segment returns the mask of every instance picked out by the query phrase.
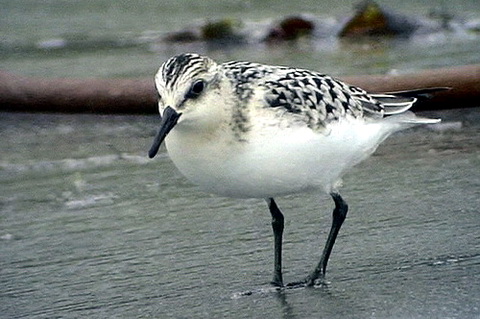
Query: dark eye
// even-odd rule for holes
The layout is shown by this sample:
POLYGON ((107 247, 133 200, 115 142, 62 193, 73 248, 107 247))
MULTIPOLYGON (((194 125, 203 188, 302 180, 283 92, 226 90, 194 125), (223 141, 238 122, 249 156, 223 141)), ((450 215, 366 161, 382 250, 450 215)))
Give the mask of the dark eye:
POLYGON ((191 87, 186 96, 186 98, 197 98, 203 91, 205 87, 205 83, 204 80, 197 80, 191 87))

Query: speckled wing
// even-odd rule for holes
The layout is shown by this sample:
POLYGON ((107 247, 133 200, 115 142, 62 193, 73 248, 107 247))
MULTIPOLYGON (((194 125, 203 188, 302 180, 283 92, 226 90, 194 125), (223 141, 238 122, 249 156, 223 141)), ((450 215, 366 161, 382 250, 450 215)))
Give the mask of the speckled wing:
POLYGON ((266 106, 274 108, 281 108, 288 112, 298 114, 302 114, 306 118, 308 126, 314 129, 322 129, 329 123, 340 119, 349 115, 355 118, 362 117, 383 117, 384 111, 383 105, 362 89, 348 85, 329 76, 305 70, 281 68, 271 76, 263 83, 266 89, 265 98, 266 106))
POLYGON ((393 94, 370 94, 360 88, 350 85, 324 74, 301 69, 277 66, 272 66, 249 62, 234 61, 221 64, 226 76, 230 79, 239 103, 234 118, 241 119, 245 116, 244 110, 256 90, 261 89, 264 93, 263 100, 266 108, 275 108, 290 113, 300 115, 310 128, 317 130, 323 130, 328 124, 348 115, 357 118, 380 118, 386 115, 395 114, 405 111, 417 100, 404 94, 400 96, 393 94))

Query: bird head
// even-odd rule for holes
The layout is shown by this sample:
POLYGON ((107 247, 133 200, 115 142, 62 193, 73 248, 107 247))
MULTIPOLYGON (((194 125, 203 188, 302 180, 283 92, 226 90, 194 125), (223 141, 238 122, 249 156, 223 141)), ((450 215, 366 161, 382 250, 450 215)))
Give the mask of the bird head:
POLYGON ((219 91, 214 89, 219 86, 219 75, 217 64, 210 58, 190 53, 186 53, 171 58, 164 63, 160 68, 155 77, 155 84, 158 95, 158 106, 161 117, 160 128, 154 140, 154 142, 149 152, 149 157, 152 158, 156 155, 162 143, 168 134, 176 125, 181 123, 185 127, 200 127, 207 128, 215 123, 218 110, 214 105, 219 105, 219 91))

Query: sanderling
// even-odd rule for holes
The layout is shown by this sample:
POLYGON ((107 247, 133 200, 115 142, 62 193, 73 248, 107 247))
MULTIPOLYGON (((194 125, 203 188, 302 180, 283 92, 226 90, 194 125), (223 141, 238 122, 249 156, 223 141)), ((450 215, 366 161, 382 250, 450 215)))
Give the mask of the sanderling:
POLYGON ((160 129, 148 154, 153 159, 164 139, 170 157, 178 169, 190 180, 208 192, 230 197, 243 198, 265 198, 271 214, 274 239, 274 272, 272 284, 283 287, 281 259, 284 218, 273 197, 302 192, 324 191, 330 194, 335 204, 331 229, 319 262, 310 275, 296 284, 310 286, 323 281, 329 257, 338 233, 346 216, 348 207, 337 190, 341 177, 346 171, 372 154, 380 143, 393 132, 418 124, 438 123, 437 119, 419 118, 407 110, 421 97, 442 89, 436 88, 380 94, 371 94, 360 88, 346 84, 327 75, 302 69, 235 61, 218 64, 208 57, 195 54, 182 54, 169 59, 161 66, 155 78, 161 117, 160 129))

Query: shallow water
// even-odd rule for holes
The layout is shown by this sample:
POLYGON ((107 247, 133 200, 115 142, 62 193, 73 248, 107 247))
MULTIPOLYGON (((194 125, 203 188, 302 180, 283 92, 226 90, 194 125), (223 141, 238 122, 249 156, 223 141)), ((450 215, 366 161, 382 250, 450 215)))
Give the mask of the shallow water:
MULTIPOLYGON (((158 126, 157 116, 48 115, 0 113, 0 317, 7 318, 392 318, 480 318, 480 214, 480 113, 479 109, 437 112, 444 121, 440 126, 407 131, 391 137, 374 155, 346 176, 342 193, 351 208, 329 263, 328 287, 277 291, 270 288, 273 253, 270 217, 264 201, 221 198, 200 192, 179 174, 164 151, 153 161, 145 156, 158 126)), ((0 46, 0 69, 31 76, 54 77, 115 77, 152 76, 163 61, 173 54, 186 51, 204 52, 219 60, 239 59, 304 67, 331 74, 404 73, 429 68, 478 63, 479 34, 461 30, 404 39, 347 42, 329 38, 323 41, 298 41, 295 45, 253 46, 165 45, 157 39, 169 32, 208 19, 237 17, 249 25, 268 24, 286 15, 308 12, 329 22, 350 15, 353 2, 308 0, 292 2, 264 1, 209 1, 205 2, 144 0, 133 5, 128 1, 0 0, 2 10, 0 46)), ((285 281, 295 281, 306 275, 316 263, 328 231, 333 204, 326 194, 293 196, 277 199, 286 217, 284 249, 285 281)), ((390 7, 404 13, 426 16, 432 8, 443 7, 459 19, 474 21, 480 17, 478 0, 447 1, 385 1, 390 7)))
POLYGON ((478 51, 480 44, 480 3, 476 0, 458 0, 454 1, 436 0, 425 1, 413 0, 398 1, 388 0, 378 1, 381 5, 401 14, 423 21, 432 17, 432 11, 453 16, 452 26, 447 30, 405 38, 377 39, 370 41, 340 41, 333 35, 312 40, 305 39, 284 44, 270 45, 260 44, 232 46, 201 43, 185 44, 173 44, 160 41, 166 34, 220 19, 230 19, 239 23, 241 31, 249 36, 263 34, 277 21, 287 16, 306 14, 318 21, 319 33, 325 32, 323 25, 340 24, 353 14, 356 1, 312 0, 287 1, 259 0, 211 0, 207 1, 171 0, 166 1, 146 0, 140 2, 103 0, 79 1, 51 0, 47 1, 29 0, 0 0, 2 15, 0 22, 0 69, 31 76, 50 77, 120 77, 145 76, 152 77, 162 62, 175 54, 191 51, 206 54, 219 61, 224 61, 236 59, 303 67, 334 75, 377 73, 404 73, 424 69, 476 63, 480 63, 478 51))
MULTIPOLYGON (((106 116, 84 115, 0 114, 0 185, 0 312, 3 318, 203 318, 478 318, 480 293, 480 142, 480 110, 472 109, 437 113, 444 121, 442 126, 411 130, 391 137, 374 156, 351 171, 345 178, 342 192, 351 208, 332 255, 328 275, 329 287, 275 291, 269 288, 273 259, 273 247, 269 213, 264 202, 256 200, 238 200, 222 198, 200 192, 178 173, 163 149, 156 160, 147 159, 146 154, 158 123, 156 116, 106 116)), ((277 199, 286 216, 284 253, 285 281, 301 279, 316 263, 328 231, 333 203, 325 194, 292 196, 277 199)))

